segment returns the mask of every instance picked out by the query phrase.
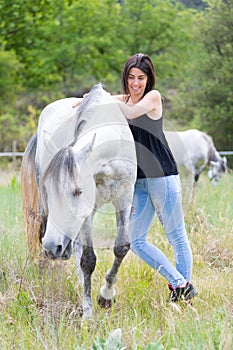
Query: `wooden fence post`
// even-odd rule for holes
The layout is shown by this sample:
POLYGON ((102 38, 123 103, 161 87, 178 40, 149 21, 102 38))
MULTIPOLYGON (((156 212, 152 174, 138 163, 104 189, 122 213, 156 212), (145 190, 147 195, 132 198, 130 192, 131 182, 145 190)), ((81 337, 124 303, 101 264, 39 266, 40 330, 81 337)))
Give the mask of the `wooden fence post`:
POLYGON ((15 140, 13 140, 12 146, 12 150, 14 154, 13 157, 13 170, 15 171, 17 166, 16 161, 16 154, 15 156, 17 145, 17 141, 15 140))

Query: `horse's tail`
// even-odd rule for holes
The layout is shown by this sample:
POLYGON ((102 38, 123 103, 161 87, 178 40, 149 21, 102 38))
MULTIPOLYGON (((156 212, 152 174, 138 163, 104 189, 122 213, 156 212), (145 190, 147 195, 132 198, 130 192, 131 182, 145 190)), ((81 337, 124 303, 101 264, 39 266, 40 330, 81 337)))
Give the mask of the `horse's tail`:
POLYGON ((38 190, 36 178, 35 165, 35 157, 37 142, 37 134, 35 133, 30 140, 28 144, 22 161, 21 172, 21 183, 22 193, 23 211, 24 225, 27 237, 28 244, 30 253, 34 256, 38 251, 40 246, 41 228, 41 224, 38 206, 38 190))

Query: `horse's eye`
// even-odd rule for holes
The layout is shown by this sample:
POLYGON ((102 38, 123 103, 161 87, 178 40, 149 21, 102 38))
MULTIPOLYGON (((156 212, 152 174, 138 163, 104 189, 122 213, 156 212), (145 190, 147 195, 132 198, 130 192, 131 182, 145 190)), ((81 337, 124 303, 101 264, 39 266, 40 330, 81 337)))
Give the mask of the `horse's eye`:
POLYGON ((82 190, 80 188, 76 188, 73 192, 72 195, 73 193, 73 197, 78 197, 82 194, 82 190))

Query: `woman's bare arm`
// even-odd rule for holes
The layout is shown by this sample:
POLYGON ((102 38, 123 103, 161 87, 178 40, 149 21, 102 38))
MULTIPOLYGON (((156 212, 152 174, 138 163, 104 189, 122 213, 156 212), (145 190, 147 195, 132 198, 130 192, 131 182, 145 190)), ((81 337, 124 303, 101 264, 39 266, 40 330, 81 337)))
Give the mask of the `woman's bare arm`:
POLYGON ((144 114, 146 114, 152 119, 159 119, 162 115, 162 104, 161 97, 160 93, 156 90, 149 91, 138 103, 134 104, 127 103, 127 104, 121 99, 117 97, 113 96, 118 104, 122 112, 128 120, 129 119, 134 119, 144 114))

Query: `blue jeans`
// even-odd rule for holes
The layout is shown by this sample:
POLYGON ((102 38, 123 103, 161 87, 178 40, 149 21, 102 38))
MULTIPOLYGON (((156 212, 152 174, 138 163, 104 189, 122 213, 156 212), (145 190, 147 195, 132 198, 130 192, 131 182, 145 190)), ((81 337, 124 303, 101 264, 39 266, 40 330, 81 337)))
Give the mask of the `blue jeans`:
POLYGON ((179 175, 172 175, 167 177, 138 179, 136 182, 131 217, 130 219, 129 232, 131 243, 131 250, 149 265, 166 278, 173 288, 184 285, 191 280, 192 264, 192 254, 186 232, 185 227, 182 207, 181 186, 179 175), (164 229, 166 236, 174 251, 176 268, 170 261, 164 253, 158 248, 152 244, 146 241, 147 235, 155 214, 157 214, 164 229))

